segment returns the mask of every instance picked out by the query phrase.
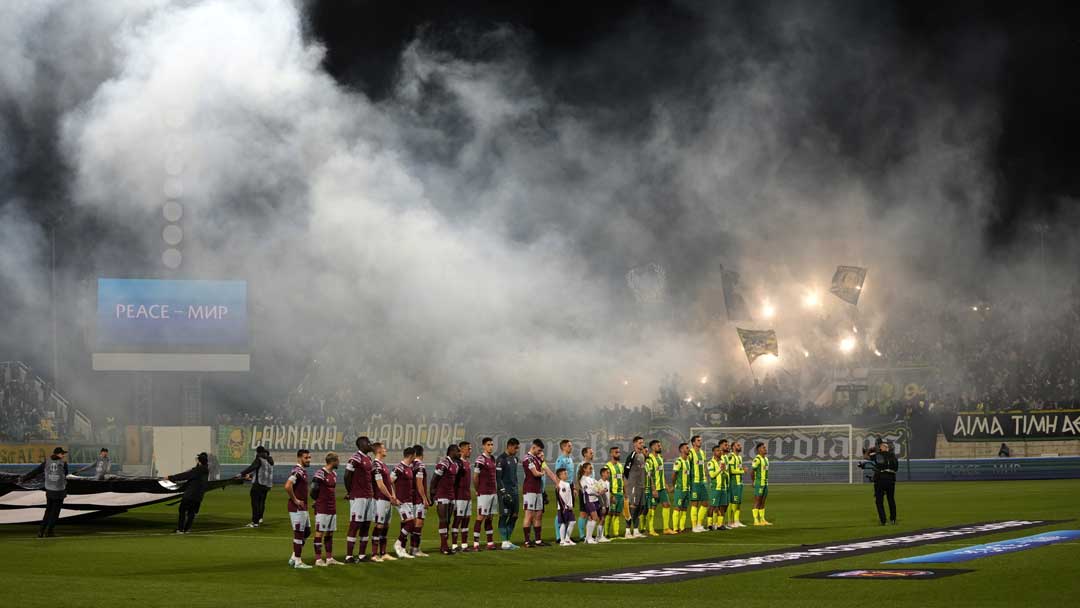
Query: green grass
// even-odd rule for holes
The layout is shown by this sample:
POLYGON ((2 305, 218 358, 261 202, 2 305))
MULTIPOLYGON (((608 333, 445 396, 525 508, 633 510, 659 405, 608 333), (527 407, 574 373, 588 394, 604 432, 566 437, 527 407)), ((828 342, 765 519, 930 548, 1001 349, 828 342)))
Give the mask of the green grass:
MULTIPOLYGON (((0 526, 0 577, 12 606, 72 606, 181 605, 186 607, 244 605, 266 606, 405 605, 522 606, 525 601, 594 606, 630 605, 641 606, 869 606, 885 600, 889 605, 1005 606, 1021 603, 1034 606, 1069 605, 1080 590, 1080 543, 1064 543, 955 565, 977 571, 945 579, 922 581, 836 581, 791 579, 794 575, 841 568, 876 567, 886 560, 951 548, 957 544, 938 544, 801 565, 664 584, 632 585, 528 582, 530 578, 634 565, 652 565, 936 527, 1009 518, 1080 519, 1080 480, 1021 482, 900 483, 898 490, 901 526, 881 528, 872 514, 872 498, 866 485, 774 485, 767 510, 774 527, 615 542, 606 545, 443 556, 408 561, 296 571, 285 566, 291 543, 283 492, 277 487, 269 499, 267 524, 256 530, 242 528, 248 517, 247 490, 236 487, 208 494, 192 535, 174 537, 175 508, 156 506, 90 523, 59 526, 57 539, 35 539, 35 526, 0 526)), ((1080 529, 1078 521, 961 541, 964 545, 1029 535, 1053 529, 1080 529)), ((438 544, 433 520, 425 524, 425 549, 438 544)), ((340 523, 334 549, 343 554, 345 531, 340 523)), ((545 536, 553 534, 550 514, 545 520, 545 536)), ((305 549, 305 561, 313 561, 310 540, 305 549)), ((744 505, 743 522, 750 520, 750 505, 744 505)))

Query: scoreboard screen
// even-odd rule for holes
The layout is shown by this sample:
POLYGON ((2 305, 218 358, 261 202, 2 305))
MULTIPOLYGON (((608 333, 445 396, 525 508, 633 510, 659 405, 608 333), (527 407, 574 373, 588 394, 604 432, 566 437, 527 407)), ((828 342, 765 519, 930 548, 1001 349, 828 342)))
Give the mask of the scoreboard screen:
POLYGON ((248 371, 250 367, 250 336, 247 305, 247 282, 234 280, 177 280, 100 278, 97 284, 97 307, 95 320, 93 368, 102 371, 248 371))

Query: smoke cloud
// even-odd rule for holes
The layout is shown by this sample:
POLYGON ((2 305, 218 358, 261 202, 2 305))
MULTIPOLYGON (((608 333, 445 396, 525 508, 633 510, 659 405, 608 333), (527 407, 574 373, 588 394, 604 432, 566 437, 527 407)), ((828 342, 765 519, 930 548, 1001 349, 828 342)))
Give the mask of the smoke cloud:
MULTIPOLYGON (((17 331, 2 341, 7 351, 42 342, 40 302, 47 302, 48 255, 41 210, 63 211, 85 257, 62 268, 65 285, 101 276, 162 274, 161 205, 173 198, 184 206, 181 277, 245 278, 250 284, 256 346, 252 381, 279 397, 312 358, 362 387, 361 400, 390 407, 419 396, 435 405, 509 401, 567 407, 650 402, 665 375, 717 374, 727 384, 746 380, 749 372, 714 285, 720 266, 740 271, 751 308, 773 301, 778 329, 783 361, 833 338, 854 320, 826 291, 837 263, 871 268, 856 322, 872 333, 911 306, 952 309, 983 298, 1024 300, 1075 257, 1072 248, 1051 258, 1030 246, 991 260, 983 240, 997 186, 987 161, 999 121, 991 89, 959 97, 893 31, 886 18, 867 26, 861 14, 795 4, 743 16, 709 4, 684 8, 700 14, 702 35, 672 55, 674 78, 624 99, 609 93, 601 72, 589 82, 589 58, 554 75, 534 69, 528 34, 507 26, 456 34, 484 52, 461 54, 437 34, 421 29, 399 58, 394 90, 377 100, 336 81, 322 69, 325 50, 307 29, 303 5, 285 0, 25 2, 0 18, 0 93, 4 115, 0 178, 0 274, 17 331), (27 192, 28 133, 50 143, 59 165, 42 170, 63 194, 44 201, 27 192), (663 301, 642 306, 626 282, 626 272, 654 262, 664 267, 663 301), (568 100, 554 84, 557 80, 590 86, 589 101, 568 100), (811 289, 829 302, 824 312, 805 313, 797 303, 811 289)), ((68 331, 85 331, 86 312, 69 305, 68 331)), ((994 46, 977 61, 995 64, 994 46)), ((596 61, 613 53, 608 41, 596 61)))

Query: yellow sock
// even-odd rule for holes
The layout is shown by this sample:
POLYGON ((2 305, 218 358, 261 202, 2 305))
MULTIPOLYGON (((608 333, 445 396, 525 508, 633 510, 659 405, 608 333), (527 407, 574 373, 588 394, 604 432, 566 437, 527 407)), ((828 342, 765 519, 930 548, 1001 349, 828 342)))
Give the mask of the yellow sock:
POLYGON ((733 521, 741 521, 741 506, 739 506, 735 508, 733 517, 733 521))
POLYGON ((671 529, 671 507, 662 507, 662 517, 664 529, 667 530, 671 529))
POLYGON ((651 509, 646 515, 648 523, 648 530, 650 534, 654 534, 656 532, 655 527, 655 512, 651 509))
POLYGON ((766 521, 765 514, 765 508, 762 508, 759 510, 760 514, 761 521, 766 521))
POLYGON ((700 505, 694 508, 694 519, 693 523, 695 527, 702 525, 704 517, 704 509, 700 505))
POLYGON ((612 525, 613 533, 613 537, 619 537, 621 533, 620 527, 620 523, 622 520, 621 515, 619 515, 615 517, 614 516, 612 525))
POLYGON ((759 509, 755 508, 752 511, 752 512, 754 523, 758 523, 760 522, 759 513, 759 509))

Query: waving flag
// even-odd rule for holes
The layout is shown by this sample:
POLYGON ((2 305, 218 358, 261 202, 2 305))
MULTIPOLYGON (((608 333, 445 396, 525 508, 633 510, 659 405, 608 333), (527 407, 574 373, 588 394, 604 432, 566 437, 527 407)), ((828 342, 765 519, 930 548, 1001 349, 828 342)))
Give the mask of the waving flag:
POLYGON ((863 286, 867 271, 867 269, 862 267, 848 266, 838 266, 833 278, 829 291, 841 299, 853 305, 857 305, 863 286))
MULTIPOLYGON (((187 481, 175 483, 154 478, 108 476, 103 480, 83 478, 68 475, 67 495, 60 515, 62 519, 112 515, 125 512, 129 509, 160 503, 180 497, 187 481)), ((37 522, 41 520, 46 506, 46 495, 40 478, 21 482, 18 475, 0 472, 0 524, 37 522)), ((216 489, 241 481, 228 479, 210 481, 207 489, 216 489)))
POLYGON ((750 312, 745 300, 740 294, 738 289, 738 285, 740 277, 739 273, 731 270, 725 269, 721 266, 721 281, 722 285, 724 302, 727 314, 728 321, 746 321, 751 320, 750 312))
POLYGON ((744 350, 749 362, 752 364, 757 358, 763 355, 770 354, 778 357, 778 342, 775 330, 752 330, 736 328, 744 350))

